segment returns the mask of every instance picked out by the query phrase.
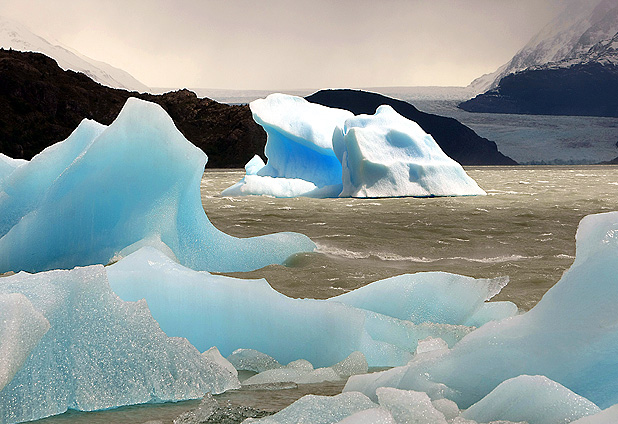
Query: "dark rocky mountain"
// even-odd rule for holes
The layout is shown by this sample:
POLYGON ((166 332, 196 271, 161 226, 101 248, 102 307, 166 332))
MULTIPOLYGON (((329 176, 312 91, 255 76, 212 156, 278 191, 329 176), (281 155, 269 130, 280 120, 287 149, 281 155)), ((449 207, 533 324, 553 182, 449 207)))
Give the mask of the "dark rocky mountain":
POLYGON ((349 110, 355 114, 373 114, 379 105, 388 104, 403 116, 418 123, 424 131, 432 135, 445 153, 450 157, 463 165, 514 165, 515 161, 499 152, 495 143, 479 136, 471 129, 454 119, 422 112, 409 103, 374 93, 355 90, 341 89, 343 90, 321 90, 305 98, 309 101, 327 106, 349 110))
POLYGON ((129 97, 136 97, 160 104, 172 118, 179 129, 189 140, 204 151, 209 157, 208 167, 241 167, 257 153, 263 153, 266 139, 265 132, 253 120, 248 106, 229 106, 204 98, 200 99, 192 92, 184 90, 158 95, 133 92, 102 86, 81 73, 62 70, 54 60, 42 54, 0 49, 0 152, 14 158, 28 159, 50 145, 67 138, 84 117, 107 125, 111 123, 129 97))
POLYGON ((461 109, 471 112, 529 114, 554 115, 570 115, 618 117, 618 66, 593 62, 576 64, 568 67, 550 67, 534 68, 506 76, 500 82, 498 87, 460 104, 461 109))

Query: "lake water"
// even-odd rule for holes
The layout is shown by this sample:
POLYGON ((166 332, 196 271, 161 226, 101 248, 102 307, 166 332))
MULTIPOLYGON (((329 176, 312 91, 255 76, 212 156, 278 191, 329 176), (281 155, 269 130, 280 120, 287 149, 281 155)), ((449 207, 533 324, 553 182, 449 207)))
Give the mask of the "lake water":
MULTIPOLYGON (((449 198, 339 199, 278 199, 265 197, 224 198, 218 193, 240 179, 244 173, 237 170, 207 170, 202 181, 202 201, 207 214, 215 226, 227 233, 241 237, 284 231, 296 231, 306 234, 318 244, 318 252, 293 256, 286 265, 270 266, 253 272, 228 274, 236 277, 266 278, 275 289, 291 297, 327 298, 362 286, 375 280, 405 273, 440 270, 476 277, 510 276, 510 284, 494 299, 514 301, 523 311, 532 308, 571 264, 575 255, 575 234, 579 220, 587 214, 618 210, 618 166, 581 166, 521 167, 468 167, 467 172, 488 192, 487 196, 449 198)), ((117 410, 93 413, 70 413, 40 421, 45 424, 62 422, 81 423, 141 423, 151 420, 170 422, 183 411, 196 407, 199 400, 175 404, 125 407, 117 410)), ((267 410, 278 410, 306 393, 333 394, 341 390, 341 385, 325 384, 275 392, 259 391, 233 391, 219 398, 267 410)))

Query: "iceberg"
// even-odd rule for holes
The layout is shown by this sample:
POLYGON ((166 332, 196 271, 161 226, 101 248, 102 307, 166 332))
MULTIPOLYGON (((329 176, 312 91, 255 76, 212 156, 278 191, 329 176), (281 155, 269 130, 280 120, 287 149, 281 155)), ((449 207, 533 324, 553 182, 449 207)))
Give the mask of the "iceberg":
POLYGON ((387 105, 380 106, 374 115, 353 116, 352 112, 311 103, 302 98, 283 94, 273 94, 250 103, 254 120, 264 128, 267 134, 265 153, 268 159, 266 164, 257 156, 247 163, 245 178, 222 192, 223 196, 266 195, 277 197, 376 197, 485 195, 484 191, 468 176, 460 165, 446 155, 432 137, 424 132, 418 124, 403 117, 387 105))
POLYGON ((0 154, 0 186, 8 175, 12 173, 15 169, 24 164, 28 162, 28 161, 21 159, 14 159, 7 156, 1 153, 0 154))
POLYGON ((462 413, 460 417, 478 422, 487 422, 501 420, 506 420, 515 422, 524 421, 529 423, 540 424, 568 423, 583 417, 599 413, 600 409, 595 404, 571 391, 563 386, 543 376, 536 376, 522 375, 503 382, 485 397, 462 413))
POLYGON ((0 350, 3 354, 0 360, 0 379, 9 380, 0 392, 0 422, 7 424, 33 420, 65 412, 69 409, 88 411, 112 408, 131 404, 199 399, 206 393, 218 393, 240 387, 237 377, 228 370, 204 356, 185 339, 168 337, 153 318, 144 301, 124 302, 111 290, 103 265, 94 265, 89 267, 30 274, 23 272, 0 279, 0 350))
POLYGON ((294 233, 280 233, 244 239, 230 236, 216 229, 207 218, 201 203, 200 183, 207 158, 203 152, 185 139, 162 108, 156 104, 130 98, 114 122, 108 127, 85 119, 69 138, 46 149, 29 162, 15 168, 0 183, 0 272, 23 270, 33 272, 95 264, 107 264, 129 245, 167 245, 181 263, 194 269, 216 271, 248 271, 272 264, 281 264, 294 253, 313 251, 316 245, 305 236, 294 233))
POLYGON ((333 136, 333 149, 342 166, 343 189, 339 197, 390 197, 409 196, 422 197, 443 196, 486 195, 473 179, 468 176, 461 165, 446 155, 432 137, 428 134, 415 122, 409 120, 400 115, 390 105, 381 105, 373 115, 360 115, 345 121, 344 125, 336 129, 333 136))
POLYGON ((618 302, 617 280, 618 272, 618 211, 588 216, 582 219, 576 235, 576 259, 557 284, 552 287, 535 307, 524 314, 488 323, 467 335, 450 349, 419 355, 407 365, 379 373, 351 377, 346 386, 345 391, 360 391, 375 399, 377 387, 390 387, 427 392, 434 399, 445 397, 454 401, 462 408, 467 408, 485 397, 502 382, 521 375, 543 375, 603 408, 618 404, 618 317, 615 306, 618 302))
MULTIPOLYGON (((111 287, 124 301, 146 300, 153 315, 164 331, 171 336, 185 337, 201 351, 216 345, 222 355, 229 355, 241 348, 258 350, 285 364, 303 357, 317 367, 329 367, 343 360, 355 351, 362 352, 370 366, 393 366, 406 364, 412 357, 418 341, 431 336, 443 339, 451 346, 472 330, 469 326, 427 323, 418 324, 336 302, 311 299, 292 299, 276 291, 264 280, 247 280, 215 275, 202 271, 195 271, 178 264, 153 247, 144 247, 106 268, 111 287)), ((236 363, 235 358, 229 357, 230 362, 236 363)))

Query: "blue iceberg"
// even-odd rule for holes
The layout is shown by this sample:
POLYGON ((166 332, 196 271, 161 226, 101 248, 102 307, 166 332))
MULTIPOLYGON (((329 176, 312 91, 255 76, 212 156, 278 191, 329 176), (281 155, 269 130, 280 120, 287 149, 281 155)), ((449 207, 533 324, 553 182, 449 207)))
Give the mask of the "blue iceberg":
POLYGON ((557 284, 549 290, 537 305, 527 313, 487 324, 467 335, 449 350, 442 350, 430 357, 420 355, 406 366, 371 375, 350 377, 345 390, 359 390, 374 398, 376 389, 382 386, 424 391, 434 398, 445 397, 454 401, 462 408, 466 408, 482 399, 504 381, 524 374, 545 376, 603 408, 618 403, 618 317, 615 306, 618 302, 617 280, 618 272, 618 212, 586 216, 580 223, 576 238, 576 259, 557 284))
MULTIPOLYGON (((413 356, 419 341, 428 337, 441 338, 451 347, 473 328, 456 321, 466 320, 485 304, 484 299, 504 285, 504 281, 479 280, 452 275, 447 278, 452 287, 462 286, 458 290, 469 290, 476 293, 459 301, 471 303, 463 314, 454 308, 451 317, 442 315, 443 320, 451 323, 432 323, 423 318, 416 324, 408 319, 403 319, 359 307, 350 306, 336 300, 292 299, 276 291, 264 280, 247 280, 215 275, 201 271, 195 271, 178 264, 155 248, 147 246, 106 268, 111 288, 123 299, 129 301, 146 300, 154 317, 168 335, 185 337, 201 351, 215 345, 223 355, 229 355, 240 348, 258 350, 284 364, 302 358, 319 367, 329 367, 356 351, 364 353, 369 366, 392 366, 406 364, 413 356)), ((427 295, 432 275, 425 275, 417 285, 400 282, 398 287, 386 286, 397 296, 416 306, 402 307, 402 311, 418 309, 428 300, 427 295), (419 299, 414 298, 415 287, 419 288, 419 299)), ((439 287, 434 289, 432 302, 441 303, 441 298, 449 297, 449 293, 441 293, 439 287)), ((373 284, 371 290, 378 295, 383 292, 379 282, 373 284)), ((383 301, 387 305, 392 297, 385 297, 383 301)), ((234 362, 241 359, 240 353, 237 358, 229 358, 234 362)), ((242 356, 254 357, 246 352, 242 356)), ((263 359, 256 358, 256 362, 261 363, 263 359)))
POLYGON ((432 137, 424 132, 419 125, 399 115, 389 105, 380 106, 374 115, 354 116, 351 112, 310 103, 302 98, 280 94, 272 94, 250 104, 254 119, 268 133, 265 154, 269 161, 265 164, 258 158, 252 159, 246 166, 246 175, 241 181, 221 193, 225 196, 266 195, 278 197, 371 197, 484 195, 484 191, 468 176, 460 165, 446 155, 432 137))
POLYGON ((0 383, 5 385, 0 390, 0 423, 12 423, 33 420, 64 412, 68 409, 87 411, 105 409, 140 403, 172 401, 201 398, 205 393, 218 393, 241 386, 236 376, 215 361, 210 360, 184 339, 167 337, 152 317, 145 302, 124 302, 111 291, 103 265, 94 265, 89 267, 30 274, 23 272, 0 279, 0 351, 3 355, 0 359, 0 383))
POLYGON ((130 98, 117 118, 109 127, 87 120, 83 121, 69 138, 45 150, 27 163, 14 168, 0 183, 0 272, 25 270, 30 272, 94 264, 107 264, 128 246, 134 246, 126 254, 142 245, 168 246, 182 264, 195 269, 215 271, 246 271, 284 262, 292 254, 314 250, 315 244, 305 236, 293 233, 281 233, 245 239, 234 238, 216 229, 207 218, 201 203, 200 183, 207 158, 203 152, 185 139, 162 108, 155 104, 130 98))

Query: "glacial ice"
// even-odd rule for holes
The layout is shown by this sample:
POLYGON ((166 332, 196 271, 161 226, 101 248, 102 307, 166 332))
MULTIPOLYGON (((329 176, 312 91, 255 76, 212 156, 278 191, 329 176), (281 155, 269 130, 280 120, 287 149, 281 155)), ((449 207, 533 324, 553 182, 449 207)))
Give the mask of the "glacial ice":
MULTIPOLYGON (((472 321, 479 326, 497 318, 503 318, 505 314, 497 310, 495 316, 487 310, 483 310, 483 321, 478 313, 485 305, 491 304, 486 302, 499 293, 508 282, 508 277, 500 277, 493 279, 480 279, 443 272, 421 272, 413 274, 404 274, 374 282, 347 293, 334 297, 328 300, 372 311, 385 315, 419 324, 427 322, 458 325, 467 325, 467 322, 472 321)), ((518 309, 512 302, 505 302, 510 305, 510 312, 514 315, 518 309)))
POLYGON ((234 350, 234 352, 226 358, 237 370, 246 370, 258 373, 273 369, 281 368, 284 366, 270 356, 253 349, 241 349, 234 350))
POLYGON ((506 420, 517 422, 524 421, 529 423, 540 424, 568 423, 577 419, 600 412, 600 410, 595 404, 571 391, 563 386, 543 376, 536 376, 522 375, 503 382, 481 400, 473 405, 461 414, 462 418, 483 422, 506 420))
POLYGON ((0 359, 0 375, 10 377, 19 361, 24 363, 0 392, 0 423, 12 423, 32 420, 64 412, 68 409, 90 411, 138 403, 172 401, 201 398, 207 392, 219 393, 240 386, 238 379, 229 371, 206 358, 185 339, 168 337, 161 329, 150 313, 145 301, 124 302, 110 289, 104 267, 99 265, 69 270, 57 270, 34 274, 21 273, 0 278, 0 316, 0 348, 3 353, 8 352, 8 369, 5 356, 0 359))
POLYGON ((245 178, 222 192, 223 196, 266 195, 278 197, 371 197, 484 195, 484 191, 468 176, 460 165, 445 154, 431 136, 425 133, 418 124, 403 117, 386 105, 380 106, 374 115, 354 115, 347 111, 310 103, 302 98, 280 94, 273 94, 250 103, 254 119, 268 133, 265 154, 269 160, 266 164, 257 156, 247 163, 245 178))
POLYGON ((310 299, 291 299, 273 290, 265 280, 244 280, 195 271, 176 263, 155 248, 145 247, 106 268, 111 288, 124 300, 133 301, 145 298, 154 317, 168 335, 185 337, 201 351, 216 345, 223 355, 229 355, 239 348, 251 348, 271 356, 283 364, 303 357, 317 367, 328 367, 344 359, 354 351, 363 352, 370 366, 392 366, 405 364, 410 360, 419 340, 430 336, 442 338, 451 346, 472 329, 466 326, 426 323, 418 325, 370 311, 356 308, 336 302, 310 299))
POLYGON ((618 302, 616 287, 618 271, 618 211, 588 216, 582 219, 576 235, 576 259, 557 284, 548 291, 537 305, 527 313, 484 325, 466 336, 450 349, 434 355, 428 354, 421 355, 407 365, 379 373, 351 377, 346 386, 345 391, 361 391, 374 399, 378 387, 393 387, 427 392, 434 399, 445 397, 455 401, 462 408, 467 408, 482 399, 504 381, 522 375, 544 375, 604 409, 618 402, 618 330, 615 306, 618 302))
POLYGON ((12 173, 15 169, 24 164, 28 162, 28 161, 21 159, 14 159, 7 156, 1 153, 0 154, 0 187, 8 175, 12 173))
POLYGON ((218 271, 247 271, 275 263, 282 263, 292 254, 314 250, 315 246, 306 236, 293 233, 281 233, 245 239, 229 236, 216 229, 207 218, 201 203, 200 183, 207 158, 203 152, 185 139, 162 108, 155 104, 130 98, 114 122, 108 127, 85 119, 69 138, 46 149, 29 162, 17 167, 0 182, 0 272, 25 270, 40 271, 58 268, 71 268, 77 265, 106 264, 127 246, 146 241, 168 246, 183 265, 196 269, 218 271))
POLYGON ((409 120, 400 115, 390 105, 381 105, 373 115, 360 115, 345 121, 344 126, 338 126, 333 135, 333 149, 342 166, 343 189, 339 197, 383 197, 414 196, 419 197, 442 196, 480 195, 487 194, 468 176, 461 165, 446 155, 432 137, 428 134, 415 122, 409 120))

